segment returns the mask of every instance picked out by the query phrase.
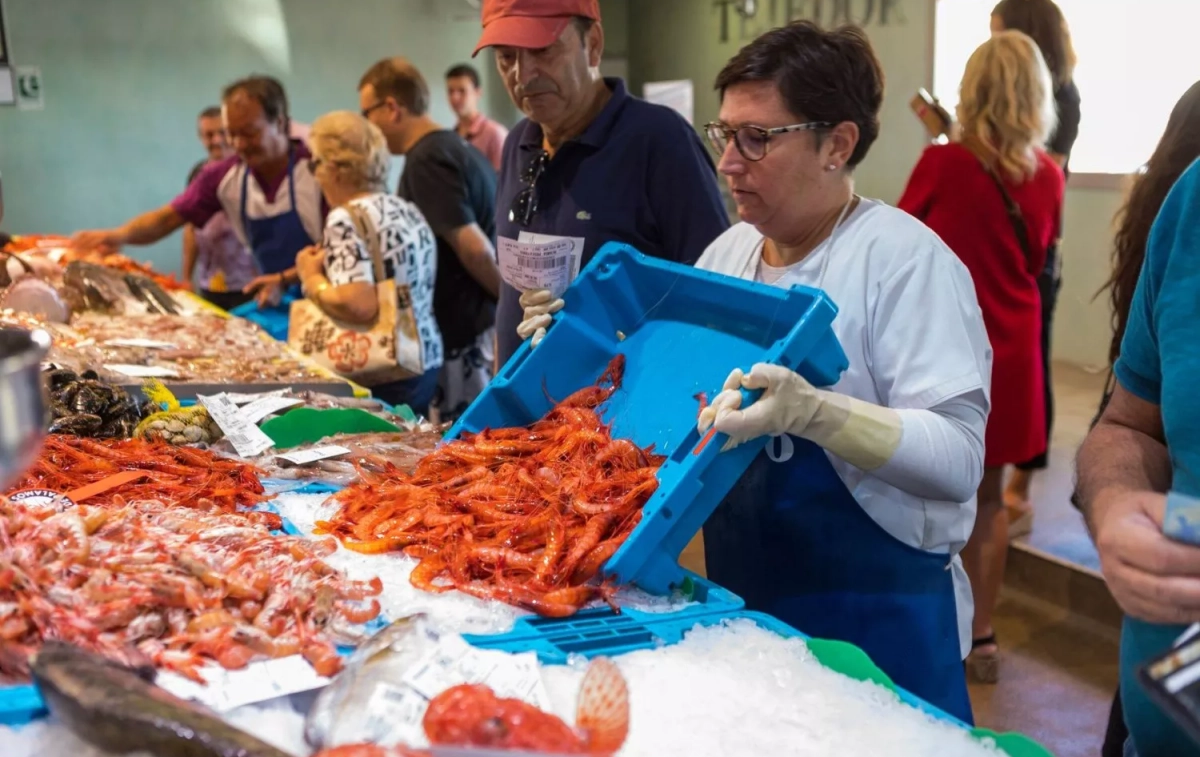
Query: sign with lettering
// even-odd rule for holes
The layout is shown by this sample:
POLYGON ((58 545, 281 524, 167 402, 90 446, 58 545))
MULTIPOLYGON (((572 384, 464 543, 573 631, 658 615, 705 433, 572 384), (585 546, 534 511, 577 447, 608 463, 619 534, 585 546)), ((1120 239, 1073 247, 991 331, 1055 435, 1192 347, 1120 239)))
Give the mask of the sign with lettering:
POLYGON ((24 110, 42 110, 44 106, 42 83, 40 68, 32 66, 16 66, 15 71, 15 89, 17 108, 24 110))
POLYGON ((810 20, 826 28, 832 28, 846 23, 865 27, 884 27, 904 25, 908 22, 902 11, 902 0, 761 0, 751 3, 740 0, 713 0, 713 10, 720 15, 719 43, 734 41, 741 43, 749 42, 765 32, 797 20, 810 20))

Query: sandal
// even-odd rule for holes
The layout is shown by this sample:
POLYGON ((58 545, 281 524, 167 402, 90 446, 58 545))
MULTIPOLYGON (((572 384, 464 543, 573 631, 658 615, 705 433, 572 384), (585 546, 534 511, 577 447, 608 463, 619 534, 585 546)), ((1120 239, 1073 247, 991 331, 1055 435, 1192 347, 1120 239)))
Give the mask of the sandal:
POLYGON ((999 676, 1000 653, 997 644, 996 635, 993 633, 985 637, 972 640, 972 649, 965 662, 969 678, 975 682, 985 684, 997 684, 999 676), (981 649, 985 647, 991 647, 990 650, 981 649))

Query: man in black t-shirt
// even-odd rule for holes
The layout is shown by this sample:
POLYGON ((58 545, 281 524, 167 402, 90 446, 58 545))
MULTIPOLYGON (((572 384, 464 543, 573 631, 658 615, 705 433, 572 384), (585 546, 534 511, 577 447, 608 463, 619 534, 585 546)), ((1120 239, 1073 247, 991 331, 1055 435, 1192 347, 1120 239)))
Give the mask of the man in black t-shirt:
POLYGON ((430 98, 428 86, 419 71, 403 58, 387 58, 370 67, 359 83, 360 112, 385 133, 391 153, 406 156, 397 194, 416 204, 437 236, 438 255, 434 310, 445 348, 445 361, 440 379, 438 405, 442 419, 455 419, 490 381, 494 351, 495 308, 501 280, 494 251, 496 174, 485 157, 453 131, 436 124, 427 113, 430 98))

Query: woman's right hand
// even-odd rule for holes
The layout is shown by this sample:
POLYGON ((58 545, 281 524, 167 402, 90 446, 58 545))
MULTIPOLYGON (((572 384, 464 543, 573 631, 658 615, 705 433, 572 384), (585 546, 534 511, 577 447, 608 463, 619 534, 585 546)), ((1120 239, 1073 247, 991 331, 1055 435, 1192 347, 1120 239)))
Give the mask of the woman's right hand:
POLYGON ((325 251, 321 246, 310 245, 299 252, 295 260, 296 270, 299 278, 302 282, 319 275, 323 275, 325 271, 325 251))
POLYGON ((523 319, 517 328, 518 335, 523 339, 531 339, 531 347, 536 347, 545 336, 546 330, 552 321, 552 315, 562 309, 565 303, 563 299, 554 297, 549 289, 536 289, 524 292, 520 297, 519 301, 524 310, 523 319))

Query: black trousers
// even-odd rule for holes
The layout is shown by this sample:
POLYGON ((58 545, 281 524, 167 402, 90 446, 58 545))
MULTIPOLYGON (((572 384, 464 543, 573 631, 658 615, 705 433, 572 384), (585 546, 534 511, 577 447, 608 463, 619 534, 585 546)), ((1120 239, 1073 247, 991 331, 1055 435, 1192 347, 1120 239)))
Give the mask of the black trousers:
POLYGON ((1048 453, 1054 415, 1054 397, 1051 370, 1051 342, 1054 311, 1061 286, 1061 278, 1058 274, 1057 257, 1059 251, 1053 246, 1047 255, 1047 263, 1038 279, 1038 285, 1041 298, 1041 335, 1042 365, 1045 411, 1045 427, 1046 451, 1031 459, 1016 465, 1019 470, 1029 471, 1045 469, 1048 464, 1048 453))

